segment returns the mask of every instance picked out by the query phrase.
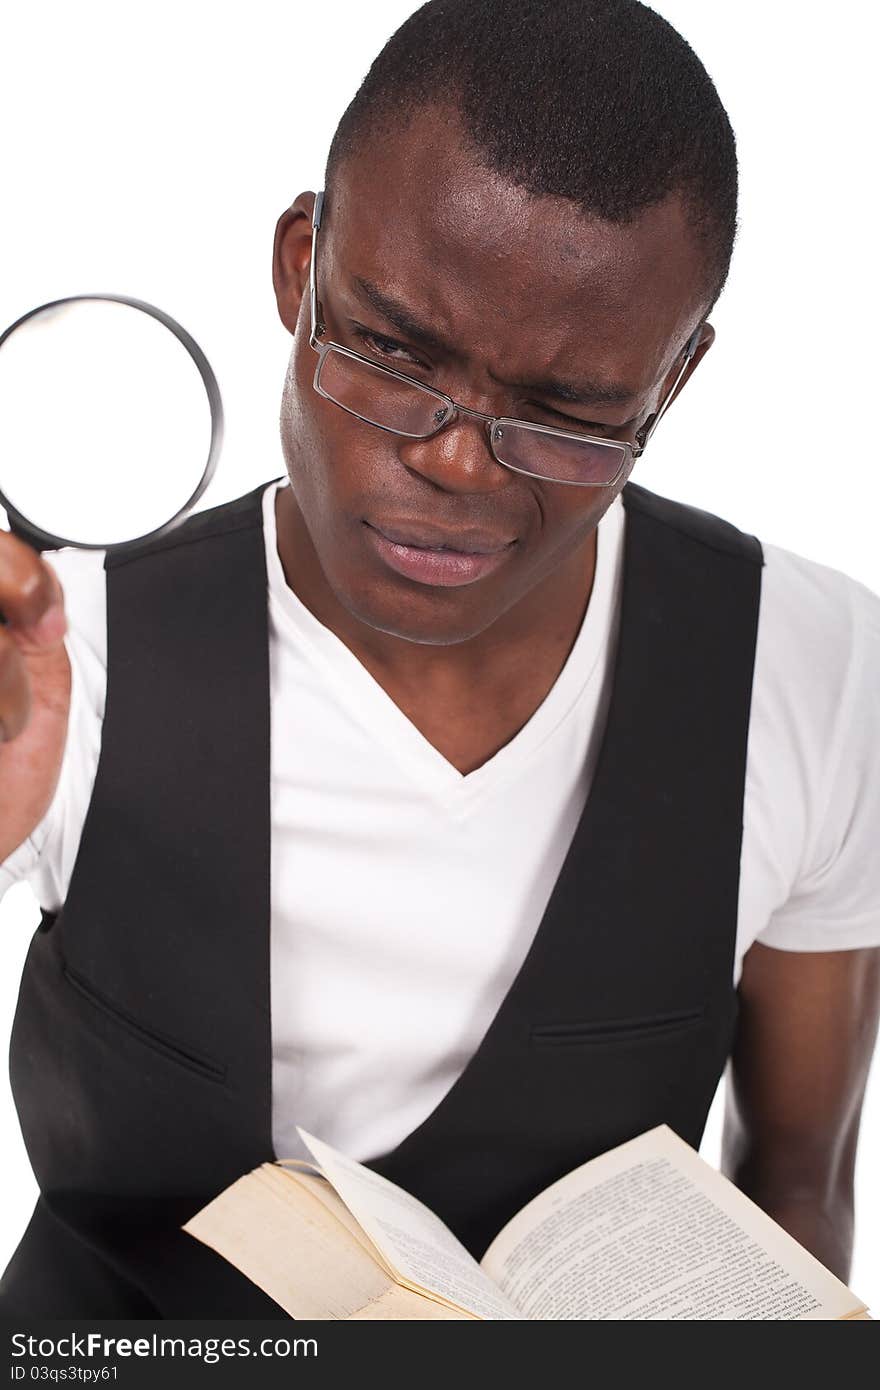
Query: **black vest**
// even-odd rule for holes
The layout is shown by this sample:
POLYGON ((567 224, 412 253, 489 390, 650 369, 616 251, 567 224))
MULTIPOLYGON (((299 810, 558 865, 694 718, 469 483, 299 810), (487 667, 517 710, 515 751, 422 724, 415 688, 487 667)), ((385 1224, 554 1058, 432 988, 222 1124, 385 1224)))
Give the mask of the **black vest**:
MULTIPOLYGON (((25 964, 11 1046, 12 1091, 42 1197, 0 1285, 1 1311, 32 1316, 279 1316, 277 1305, 178 1227, 237 1176, 274 1156, 271 1127, 269 681, 265 558, 260 490, 192 519, 169 536, 107 558, 109 688, 97 777, 66 902, 58 916, 44 914, 25 964)), ((759 543, 718 519, 629 485, 621 626, 610 709, 593 786, 539 929, 518 976, 463 1074, 424 1123, 372 1166, 430 1204, 478 1258, 501 1225, 527 1200, 575 1165, 663 1121, 696 1146, 732 1041, 736 1010, 733 974, 746 751, 762 560, 759 543)))

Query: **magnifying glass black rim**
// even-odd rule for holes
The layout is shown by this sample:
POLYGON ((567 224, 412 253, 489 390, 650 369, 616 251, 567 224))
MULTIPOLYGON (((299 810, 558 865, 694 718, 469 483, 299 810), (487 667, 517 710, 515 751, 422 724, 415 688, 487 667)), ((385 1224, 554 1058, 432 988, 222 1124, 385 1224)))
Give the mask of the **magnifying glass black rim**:
POLYGON ((176 320, 155 305, 130 296, 108 293, 91 293, 68 296, 47 302, 25 313, 0 334, 0 349, 8 337, 27 320, 47 310, 67 303, 101 300, 124 304, 142 311, 155 318, 173 333, 187 350, 199 371, 209 400, 211 423, 211 433, 207 459, 199 482, 187 500, 173 516, 157 528, 124 541, 110 541, 105 543, 76 541, 44 530, 21 513, 0 488, 0 504, 14 521, 45 548, 61 548, 69 546, 87 550, 112 550, 118 552, 158 537, 174 529, 204 493, 215 473, 223 438, 223 409, 218 383, 208 360, 196 341, 176 320))

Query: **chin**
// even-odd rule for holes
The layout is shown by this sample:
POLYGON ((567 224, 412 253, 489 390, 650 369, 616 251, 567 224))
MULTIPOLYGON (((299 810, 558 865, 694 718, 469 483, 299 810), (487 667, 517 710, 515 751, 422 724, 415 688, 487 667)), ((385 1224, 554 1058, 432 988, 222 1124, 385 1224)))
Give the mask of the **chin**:
POLYGON ((368 599, 362 591, 356 595, 336 593, 353 618, 376 631, 416 644, 434 646, 447 646, 459 644, 473 639, 490 627, 500 614, 483 610, 479 612, 456 611, 443 592, 421 595, 420 601, 413 604, 382 602, 377 594, 370 594, 368 599))

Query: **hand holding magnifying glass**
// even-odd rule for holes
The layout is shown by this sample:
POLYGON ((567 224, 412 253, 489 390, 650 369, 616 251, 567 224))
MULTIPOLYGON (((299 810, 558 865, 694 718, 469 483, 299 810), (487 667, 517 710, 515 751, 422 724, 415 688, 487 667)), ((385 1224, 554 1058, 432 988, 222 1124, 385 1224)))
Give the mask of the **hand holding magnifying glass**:
POLYGON ((17 536, 0 530, 0 863, 35 829, 52 800, 65 743, 70 689, 70 669, 63 641, 65 624, 62 589, 50 565, 36 551, 66 546, 113 550, 170 530, 182 520, 204 492, 215 470, 222 437, 222 404, 214 373, 198 345, 180 325, 154 306, 120 295, 85 295, 54 301, 26 314, 0 335, 0 502, 17 536))

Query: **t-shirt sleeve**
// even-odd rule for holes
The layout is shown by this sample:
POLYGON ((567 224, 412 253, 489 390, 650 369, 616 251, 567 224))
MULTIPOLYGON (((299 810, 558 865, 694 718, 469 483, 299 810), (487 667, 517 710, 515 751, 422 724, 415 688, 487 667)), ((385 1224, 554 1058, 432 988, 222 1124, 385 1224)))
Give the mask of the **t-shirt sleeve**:
MULTIPOLYGON (((774 912, 757 939, 767 946, 794 951, 823 951, 880 945, 880 598, 851 579, 845 583, 849 599, 849 628, 851 633, 846 670, 833 721, 825 731, 815 731, 816 754, 821 773, 802 862, 788 898, 774 912)), ((821 667, 817 667, 815 679, 822 679, 821 667)))
POLYGON ((63 904, 77 852, 97 768, 106 695, 106 585, 103 567, 103 552, 67 550, 47 553, 44 558, 53 566, 64 588, 68 628, 65 643, 71 663, 71 698, 65 747, 57 788, 45 816, 32 833, 0 866, 0 898, 15 883, 27 880, 44 909, 55 911, 63 904))

